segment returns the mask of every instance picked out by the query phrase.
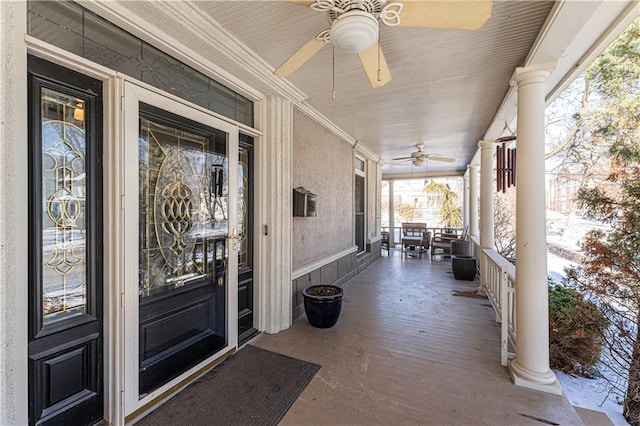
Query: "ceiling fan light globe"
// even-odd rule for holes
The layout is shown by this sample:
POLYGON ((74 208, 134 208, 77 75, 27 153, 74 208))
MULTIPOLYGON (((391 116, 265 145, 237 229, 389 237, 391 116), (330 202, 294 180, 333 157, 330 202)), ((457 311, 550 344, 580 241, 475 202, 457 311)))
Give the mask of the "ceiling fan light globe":
POLYGON ((340 49, 348 53, 359 53, 364 51, 371 47, 378 39, 378 31, 379 29, 377 19, 369 13, 358 10, 351 10, 343 14, 332 24, 330 36, 331 42, 340 49))
POLYGON ((420 157, 413 159, 413 165, 418 167, 426 165, 427 161, 425 158, 420 157))

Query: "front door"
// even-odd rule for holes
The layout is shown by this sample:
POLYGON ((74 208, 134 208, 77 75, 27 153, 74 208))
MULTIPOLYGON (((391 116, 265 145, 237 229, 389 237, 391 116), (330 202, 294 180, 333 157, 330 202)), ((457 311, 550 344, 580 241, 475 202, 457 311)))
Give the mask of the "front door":
POLYGON ((128 414, 169 389, 203 364, 237 344, 237 324, 229 319, 237 316, 237 276, 227 272, 237 269, 237 241, 228 238, 230 234, 236 235, 238 132, 236 127, 205 113, 128 83, 125 87, 125 212, 125 274, 125 315, 136 321, 125 321, 126 346, 136 355, 127 357, 126 398, 125 404, 128 414))
POLYGON ((92 424, 103 418, 102 228, 101 206, 102 202, 102 86, 101 82, 29 55, 29 225, 29 332, 28 355, 29 395, 29 424, 92 424))

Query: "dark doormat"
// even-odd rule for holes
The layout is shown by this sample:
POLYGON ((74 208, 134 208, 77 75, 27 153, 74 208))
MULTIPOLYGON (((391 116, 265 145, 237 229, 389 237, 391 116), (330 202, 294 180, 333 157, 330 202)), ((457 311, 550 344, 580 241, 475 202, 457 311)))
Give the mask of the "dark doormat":
POLYGON ((276 425, 318 371, 321 366, 251 346, 247 345, 187 388, 137 423, 143 426, 197 425, 276 425))

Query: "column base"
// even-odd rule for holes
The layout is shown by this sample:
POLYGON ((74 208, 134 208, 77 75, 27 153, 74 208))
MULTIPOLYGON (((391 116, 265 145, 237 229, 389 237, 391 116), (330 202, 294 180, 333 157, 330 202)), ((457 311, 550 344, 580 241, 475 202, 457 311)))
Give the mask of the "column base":
POLYGON ((551 370, 543 374, 532 372, 521 367, 515 358, 515 360, 509 362, 509 370, 513 383, 517 386, 523 387, 540 391, 557 395, 563 395, 562 387, 551 370))

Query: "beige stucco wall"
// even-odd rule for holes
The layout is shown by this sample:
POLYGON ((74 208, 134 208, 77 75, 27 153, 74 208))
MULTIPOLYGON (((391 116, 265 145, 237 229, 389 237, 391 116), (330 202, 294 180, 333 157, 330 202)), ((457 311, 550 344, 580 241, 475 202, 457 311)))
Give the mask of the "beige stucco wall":
POLYGON ((353 202, 353 149, 351 145, 341 140, 335 135, 298 110, 294 108, 293 121, 293 140, 291 176, 292 180, 292 189, 302 186, 317 195, 316 217, 293 217, 292 237, 293 269, 297 268, 315 260, 353 246, 354 223, 353 202))
POLYGON ((18 425, 27 423, 27 326, 28 250, 27 245, 28 237, 27 206, 28 202, 27 147, 27 87, 26 48, 23 35, 26 31, 26 3, 0 1, 0 50, 2 57, 0 64, 0 116, 2 120, 0 127, 0 139, 4 142, 0 156, 0 173, 2 180, 0 191, 0 274, 0 425, 18 425))

